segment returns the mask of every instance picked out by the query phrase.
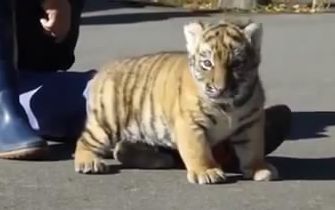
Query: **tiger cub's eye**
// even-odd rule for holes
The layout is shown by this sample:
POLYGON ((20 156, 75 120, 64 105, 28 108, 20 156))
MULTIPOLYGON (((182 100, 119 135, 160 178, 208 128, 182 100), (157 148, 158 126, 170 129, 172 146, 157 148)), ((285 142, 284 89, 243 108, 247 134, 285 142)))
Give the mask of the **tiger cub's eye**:
POLYGON ((209 60, 205 60, 201 62, 201 64, 204 70, 210 70, 212 67, 213 66, 211 61, 209 60))

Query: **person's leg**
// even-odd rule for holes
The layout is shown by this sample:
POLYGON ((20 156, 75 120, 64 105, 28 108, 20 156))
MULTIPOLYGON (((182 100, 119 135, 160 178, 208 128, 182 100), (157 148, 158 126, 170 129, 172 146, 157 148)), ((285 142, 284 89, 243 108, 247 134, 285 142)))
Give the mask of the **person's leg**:
POLYGON ((86 117, 86 90, 89 83, 96 71, 92 70, 91 71, 81 72, 21 72, 19 80, 20 102, 27 114, 31 126, 39 135, 48 139, 67 142, 72 142, 78 138, 83 128, 86 117))
POLYGON ((17 77, 14 65, 14 56, 15 50, 14 37, 15 37, 13 21, 14 13, 13 5, 14 1, 10 0, 2 0, 0 7, 0 158, 17 159, 32 159, 39 158, 45 151, 46 143, 39 137, 35 133, 28 124, 26 115, 19 103, 19 100, 17 86, 17 77))
POLYGON ((17 1, 16 10, 16 23, 17 29, 18 51, 18 68, 22 71, 26 71, 26 70, 42 72, 48 71, 67 70, 71 67, 75 60, 74 51, 76 46, 79 33, 80 17, 84 4, 84 0, 70 0, 72 16, 70 32, 64 41, 60 43, 55 43, 53 37, 46 35, 40 23, 40 19, 44 14, 41 5, 41 0, 23 0, 17 1))

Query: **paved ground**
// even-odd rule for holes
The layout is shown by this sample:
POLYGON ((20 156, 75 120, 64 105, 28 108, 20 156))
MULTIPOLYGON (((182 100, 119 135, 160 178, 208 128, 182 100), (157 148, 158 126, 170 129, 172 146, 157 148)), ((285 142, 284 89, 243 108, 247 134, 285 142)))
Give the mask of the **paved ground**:
MULTIPOLYGON (((0 161, 0 209, 30 210, 67 209, 111 209, 115 210, 128 209, 154 210, 173 209, 224 209, 231 210, 244 209, 251 210, 276 209, 331 210, 335 208, 335 166, 335 102, 334 98, 335 86, 335 46, 334 42, 335 32, 335 14, 324 14, 322 15, 300 15, 254 16, 256 20, 263 22, 265 29, 261 75, 267 91, 268 105, 287 103, 294 111, 294 125, 290 139, 279 148, 270 158, 278 167, 284 180, 270 183, 257 183, 250 181, 239 181, 230 184, 207 186, 198 186, 187 184, 184 170, 149 171, 141 170, 122 170, 116 174, 88 176, 76 174, 73 170, 73 162, 68 156, 60 157, 54 161, 32 162, 0 161)), ((79 44, 77 49, 78 61, 72 70, 84 70, 96 67, 108 59, 163 50, 184 49, 184 41, 181 28, 184 23, 197 18, 214 20, 223 16, 222 14, 211 15, 199 14, 193 16, 180 10, 169 8, 133 7, 105 3, 104 8, 97 6, 88 8, 84 15, 79 44)))

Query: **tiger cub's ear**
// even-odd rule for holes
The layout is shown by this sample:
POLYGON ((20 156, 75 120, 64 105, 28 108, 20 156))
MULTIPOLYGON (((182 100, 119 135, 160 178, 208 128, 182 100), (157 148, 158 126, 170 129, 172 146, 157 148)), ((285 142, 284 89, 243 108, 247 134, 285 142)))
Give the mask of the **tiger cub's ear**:
POLYGON ((252 22, 247 25, 246 25, 244 29, 243 29, 246 36, 253 47, 258 54, 259 54, 261 50, 262 36, 263 32, 262 25, 261 23, 256 23, 252 22))
POLYGON ((185 25, 184 26, 184 34, 186 41, 186 45, 187 51, 191 54, 195 53, 196 47, 204 30, 204 24, 200 22, 193 22, 185 25))

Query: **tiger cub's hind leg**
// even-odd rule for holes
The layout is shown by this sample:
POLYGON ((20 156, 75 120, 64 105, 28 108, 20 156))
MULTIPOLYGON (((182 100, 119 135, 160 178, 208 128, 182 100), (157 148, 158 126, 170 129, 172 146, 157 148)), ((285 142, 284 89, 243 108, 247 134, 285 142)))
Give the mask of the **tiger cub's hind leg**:
POLYGON ((104 173, 108 171, 108 168, 102 157, 103 153, 108 149, 110 144, 108 136, 104 130, 96 123, 94 119, 89 119, 85 130, 78 141, 76 147, 74 158, 75 167, 75 171, 79 173, 104 173))
POLYGON ((240 163, 240 167, 244 177, 248 179, 251 178, 256 181, 268 181, 273 180, 278 178, 278 173, 276 168, 269 163, 266 162, 264 158, 264 115, 260 119, 255 122, 241 134, 232 138, 232 143, 234 147, 240 163))
POLYGON ((122 142, 117 143, 115 148, 113 152, 114 154, 114 158, 120 162, 126 167, 139 168, 150 169, 171 168, 176 165, 173 155, 159 151, 157 147, 151 146, 144 143, 135 143, 124 141, 120 141, 122 142))

